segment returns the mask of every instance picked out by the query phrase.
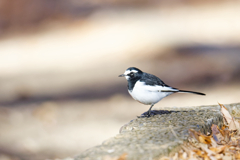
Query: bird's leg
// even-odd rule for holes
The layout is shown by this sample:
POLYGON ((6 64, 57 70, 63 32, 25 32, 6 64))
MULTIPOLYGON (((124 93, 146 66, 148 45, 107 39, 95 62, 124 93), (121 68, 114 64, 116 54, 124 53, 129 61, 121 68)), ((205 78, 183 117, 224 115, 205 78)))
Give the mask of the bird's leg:
POLYGON ((151 113, 151 110, 154 105, 155 104, 152 104, 148 111, 148 113, 147 117, 150 117, 151 113))

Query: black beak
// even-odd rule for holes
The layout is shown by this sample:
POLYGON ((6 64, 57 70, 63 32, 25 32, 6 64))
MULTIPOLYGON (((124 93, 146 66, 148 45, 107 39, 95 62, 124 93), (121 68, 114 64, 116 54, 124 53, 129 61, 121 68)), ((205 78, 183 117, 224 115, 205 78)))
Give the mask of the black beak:
POLYGON ((126 75, 122 74, 117 77, 124 77, 126 75))

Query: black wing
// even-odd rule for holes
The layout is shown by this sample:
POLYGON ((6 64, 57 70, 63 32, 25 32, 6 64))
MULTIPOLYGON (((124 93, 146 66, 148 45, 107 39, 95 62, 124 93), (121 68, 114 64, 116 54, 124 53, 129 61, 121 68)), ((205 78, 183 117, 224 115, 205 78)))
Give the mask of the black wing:
POLYGON ((143 73, 142 78, 140 80, 142 83, 144 81, 146 85, 150 85, 153 86, 157 85, 161 86, 165 86, 169 87, 169 86, 165 84, 162 80, 155 76, 151 74, 145 73, 143 73))

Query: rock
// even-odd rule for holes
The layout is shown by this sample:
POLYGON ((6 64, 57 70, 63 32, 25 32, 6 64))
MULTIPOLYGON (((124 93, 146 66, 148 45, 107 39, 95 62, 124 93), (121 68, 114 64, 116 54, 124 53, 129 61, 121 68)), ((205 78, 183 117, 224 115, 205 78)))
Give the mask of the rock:
MULTIPOLYGON (((102 145, 96 146, 85 151, 78 156, 73 159, 76 160, 89 160, 104 159, 104 157, 111 157, 114 159, 122 155, 126 155, 127 160, 137 160, 154 159, 169 155, 171 153, 178 150, 183 142, 187 140, 188 136, 188 129, 192 129, 200 131, 206 134, 211 132, 211 125, 214 124, 218 125, 220 128, 223 124, 223 119, 222 115, 220 111, 220 106, 215 105, 213 106, 203 106, 183 108, 172 108, 167 110, 161 111, 152 111, 155 115, 149 118, 146 117, 133 119, 133 120, 121 127, 119 134, 103 142, 102 145)), ((240 104, 232 104, 228 105, 225 105, 231 114, 236 117, 240 117, 240 104)))

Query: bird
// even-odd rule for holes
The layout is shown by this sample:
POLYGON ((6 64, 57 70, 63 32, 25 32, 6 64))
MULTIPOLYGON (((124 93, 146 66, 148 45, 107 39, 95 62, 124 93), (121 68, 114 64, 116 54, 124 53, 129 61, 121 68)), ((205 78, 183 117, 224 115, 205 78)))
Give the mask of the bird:
POLYGON ((180 90, 167 85, 161 79, 154 75, 144 72, 139 69, 135 67, 130 67, 122 74, 118 76, 121 77, 125 77, 128 83, 128 91, 130 95, 131 95, 133 99, 143 104, 147 105, 151 105, 148 111, 146 116, 149 117, 151 116, 151 110, 154 105, 164 98, 174 93, 191 93, 199 95, 205 95, 204 93, 192 91, 180 90))

